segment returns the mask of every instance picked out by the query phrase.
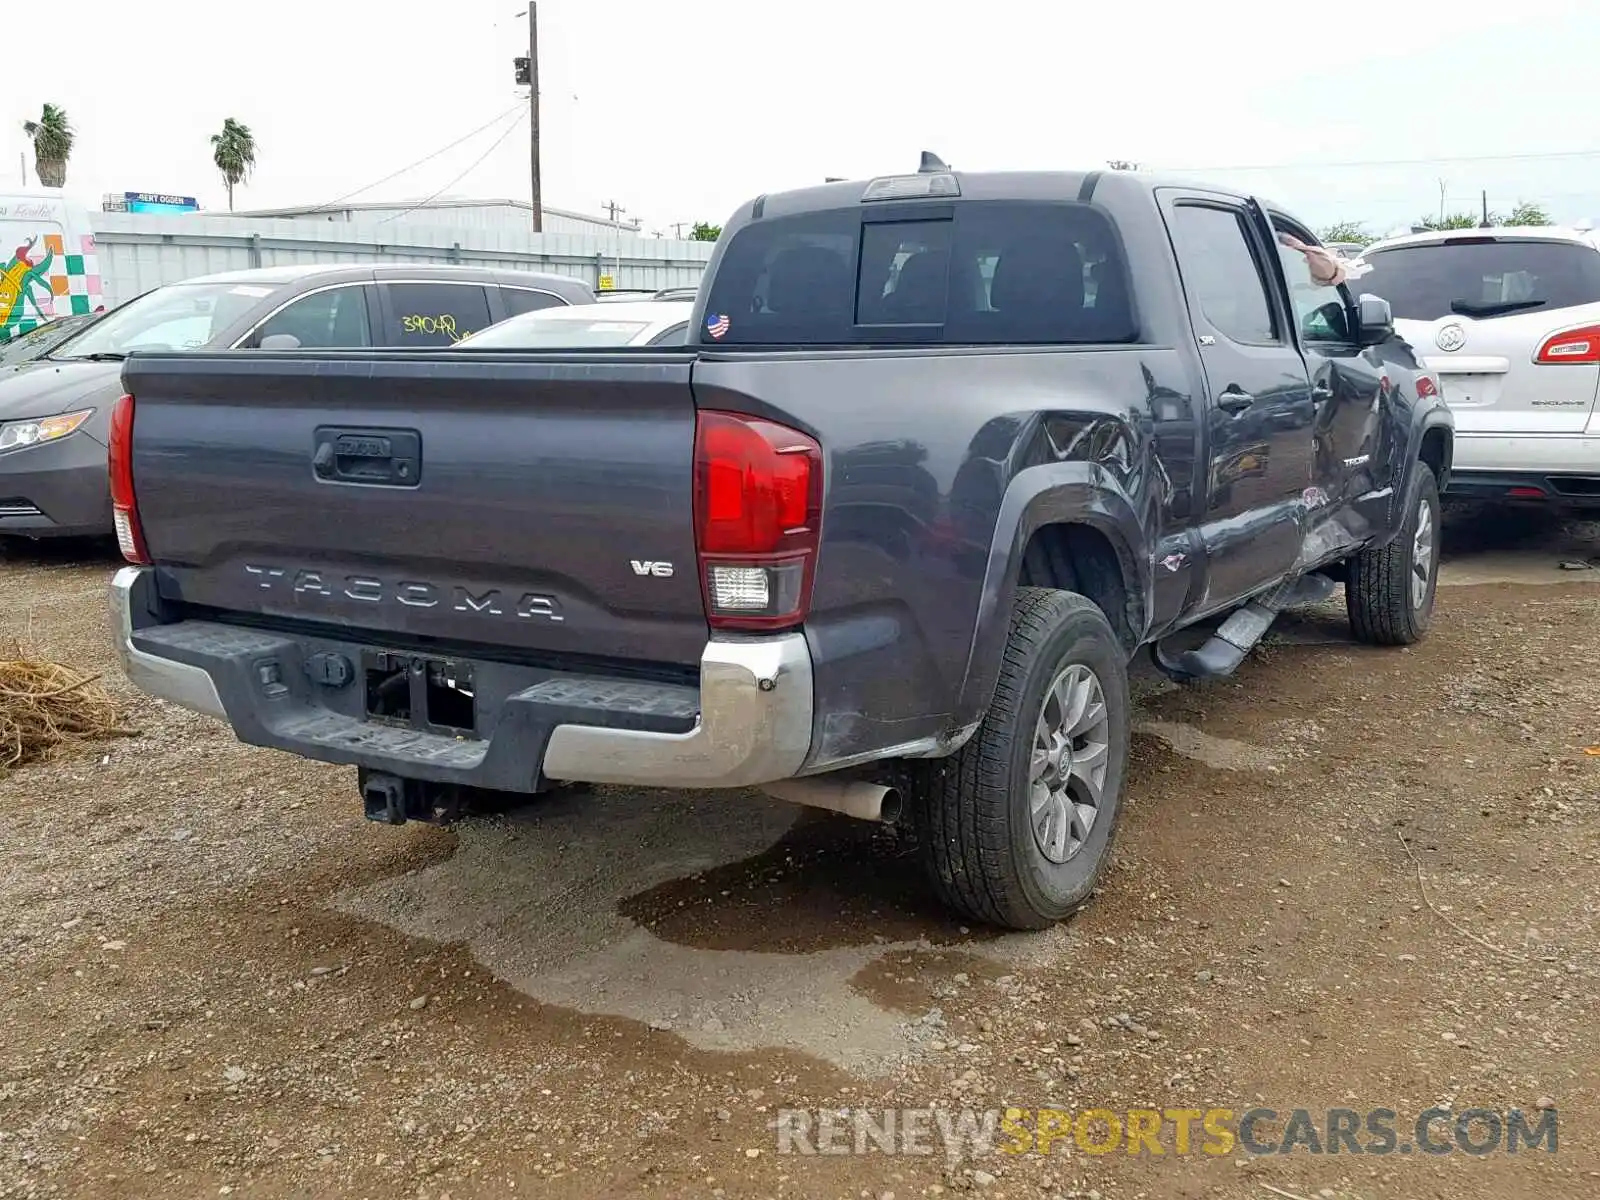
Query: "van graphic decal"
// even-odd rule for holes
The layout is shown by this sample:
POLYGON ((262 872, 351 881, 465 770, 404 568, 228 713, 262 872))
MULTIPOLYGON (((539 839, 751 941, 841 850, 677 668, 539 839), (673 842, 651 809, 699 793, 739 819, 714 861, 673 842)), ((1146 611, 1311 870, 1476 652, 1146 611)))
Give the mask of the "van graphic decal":
POLYGON ((53 300, 47 271, 54 257, 48 250, 42 262, 35 263, 33 255, 38 238, 34 237, 14 249, 10 260, 0 271, 0 341, 33 327, 53 314, 53 300), (31 305, 36 320, 28 321, 28 311, 31 305))
POLYGON ((78 253, 67 253, 63 237, 57 233, 31 235, 8 252, 0 247, 0 343, 39 326, 57 315, 91 313, 102 301, 94 235, 82 235, 78 253))

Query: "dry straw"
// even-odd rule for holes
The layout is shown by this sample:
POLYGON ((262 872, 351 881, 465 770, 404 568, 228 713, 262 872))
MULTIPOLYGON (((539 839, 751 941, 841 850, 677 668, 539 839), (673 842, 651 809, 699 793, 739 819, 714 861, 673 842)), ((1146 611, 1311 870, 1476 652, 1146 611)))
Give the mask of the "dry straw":
POLYGON ((49 758, 71 743, 132 735, 135 731, 122 727, 117 705, 98 684, 99 675, 86 675, 67 666, 26 655, 18 642, 0 646, 0 771, 49 758))

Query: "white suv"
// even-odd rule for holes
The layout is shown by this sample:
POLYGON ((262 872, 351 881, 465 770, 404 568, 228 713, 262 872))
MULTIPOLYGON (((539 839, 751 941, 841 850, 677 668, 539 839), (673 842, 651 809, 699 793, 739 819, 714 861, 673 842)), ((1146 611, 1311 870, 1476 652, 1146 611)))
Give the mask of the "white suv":
POLYGON ((1457 424, 1449 493, 1507 500, 1540 500, 1575 506, 1600 506, 1600 415, 1595 406, 1600 387, 1600 246, 1592 233, 1548 227, 1500 227, 1430 232, 1385 239, 1367 248, 1362 258, 1371 270, 1359 277, 1359 290, 1381 296, 1391 304, 1398 334, 1410 343, 1421 364, 1437 376, 1457 424))

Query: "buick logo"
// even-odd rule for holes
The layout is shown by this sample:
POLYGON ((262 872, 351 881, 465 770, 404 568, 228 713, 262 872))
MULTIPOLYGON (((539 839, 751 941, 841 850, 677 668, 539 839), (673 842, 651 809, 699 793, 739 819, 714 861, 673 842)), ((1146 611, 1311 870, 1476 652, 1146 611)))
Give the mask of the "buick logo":
POLYGON ((1436 335, 1436 345, 1442 350, 1448 352, 1457 351, 1463 347, 1466 340, 1465 331, 1460 324, 1452 323, 1441 328, 1436 335))

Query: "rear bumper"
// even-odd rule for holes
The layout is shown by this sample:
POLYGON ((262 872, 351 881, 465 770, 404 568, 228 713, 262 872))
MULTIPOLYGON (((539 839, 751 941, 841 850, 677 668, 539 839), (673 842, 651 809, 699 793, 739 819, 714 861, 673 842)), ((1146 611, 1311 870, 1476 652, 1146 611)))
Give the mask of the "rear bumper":
POLYGON ((1582 508, 1600 508, 1600 471, 1586 475, 1553 473, 1534 471, 1487 471, 1453 470, 1445 493, 1452 498, 1488 500, 1516 503, 1543 503, 1582 508))
POLYGON ((17 535, 30 537, 111 535, 113 528, 107 465, 107 448, 80 430, 60 440, 0 454, 0 535, 17 535))
POLYGON ((1454 458, 1447 494, 1460 498, 1544 502, 1583 507, 1600 506, 1600 436, 1577 434, 1553 435, 1500 435, 1456 431, 1454 458))
POLYGON ((1453 468, 1471 472, 1579 474, 1600 474, 1600 437, 1578 433, 1557 435, 1493 434, 1463 432, 1458 428, 1454 438, 1453 468))
POLYGON ((812 660, 803 634, 707 642, 701 661, 698 687, 599 677, 471 659, 454 659, 476 672, 477 737, 368 719, 360 668, 351 684, 335 687, 313 681, 306 665, 314 656, 341 656, 358 665, 372 644, 283 634, 203 621, 163 622, 152 569, 126 566, 111 583, 111 625, 117 652, 130 681, 148 694, 228 722, 241 741, 406 777, 509 791, 534 791, 550 780, 686 788, 742 787, 792 777, 800 772, 810 748, 813 708, 812 660))

